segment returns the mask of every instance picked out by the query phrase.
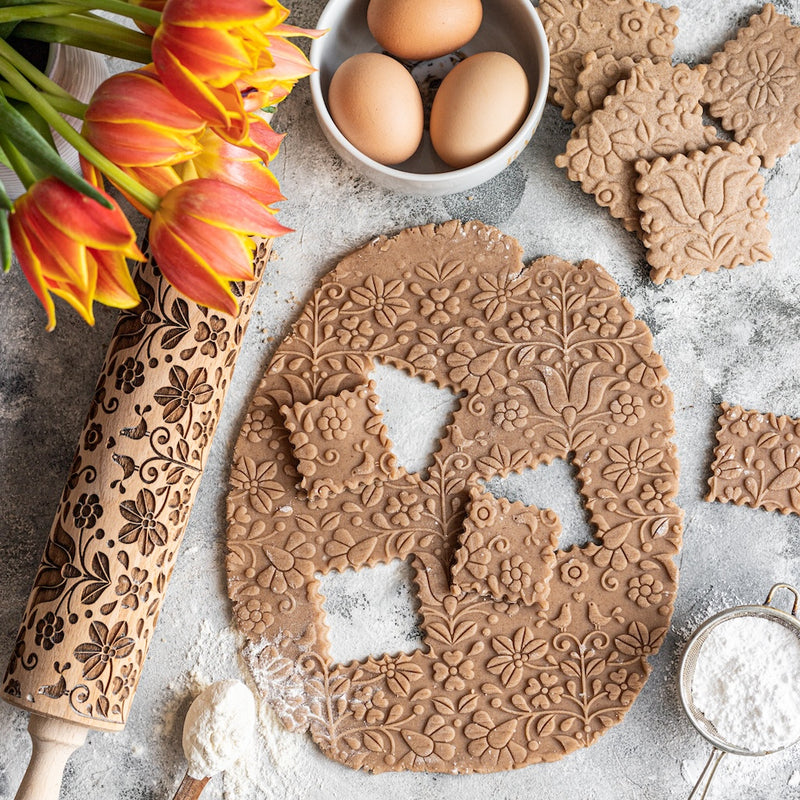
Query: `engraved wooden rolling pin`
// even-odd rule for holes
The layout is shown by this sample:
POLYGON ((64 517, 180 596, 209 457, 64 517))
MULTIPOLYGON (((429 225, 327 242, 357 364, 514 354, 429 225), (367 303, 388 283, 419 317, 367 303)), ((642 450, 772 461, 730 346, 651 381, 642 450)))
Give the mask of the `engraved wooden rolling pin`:
POLYGON ((91 729, 120 730, 125 724, 211 442, 269 251, 269 242, 261 242, 257 252, 254 281, 233 286, 240 295, 240 312, 235 319, 189 303, 179 296, 150 263, 142 266, 136 278, 142 301, 138 308, 122 313, 111 342, 59 508, 55 518, 2 687, 3 699, 32 712, 29 728, 34 750, 16 800, 45 800, 58 797, 64 765, 91 729))

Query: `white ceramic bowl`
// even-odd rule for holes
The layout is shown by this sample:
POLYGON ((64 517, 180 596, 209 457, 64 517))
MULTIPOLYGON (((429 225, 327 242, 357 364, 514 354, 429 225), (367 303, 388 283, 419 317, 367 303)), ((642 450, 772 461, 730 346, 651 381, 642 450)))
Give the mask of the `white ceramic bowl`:
POLYGON ((531 91, 530 109, 521 127, 505 145, 491 156, 469 167, 454 169, 447 166, 433 151, 427 129, 419 149, 411 158, 397 166, 385 166, 362 154, 346 139, 335 125, 327 105, 328 89, 332 75, 341 63, 354 54, 365 52, 382 52, 367 27, 367 0, 330 0, 319 19, 317 27, 329 30, 326 35, 312 43, 309 59, 316 70, 310 78, 313 104, 322 130, 335 151, 349 164, 376 183, 397 191, 411 194, 440 195, 468 190, 494 177, 513 161, 528 143, 541 118, 546 101, 549 78, 549 53, 545 33, 535 8, 529 0, 483 0, 483 21, 475 37, 459 51, 466 56, 485 51, 502 51, 514 57, 523 67, 528 77, 531 91))

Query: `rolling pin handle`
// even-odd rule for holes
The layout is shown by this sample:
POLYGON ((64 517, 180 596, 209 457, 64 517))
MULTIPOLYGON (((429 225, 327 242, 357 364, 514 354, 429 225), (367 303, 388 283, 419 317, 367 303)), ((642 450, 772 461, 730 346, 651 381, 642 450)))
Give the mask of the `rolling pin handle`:
POLYGON ((59 797, 64 769, 67 761, 74 751, 84 743, 89 729, 85 726, 63 720, 46 717, 35 713, 30 716, 28 728, 33 746, 30 762, 14 800, 55 800, 59 797))

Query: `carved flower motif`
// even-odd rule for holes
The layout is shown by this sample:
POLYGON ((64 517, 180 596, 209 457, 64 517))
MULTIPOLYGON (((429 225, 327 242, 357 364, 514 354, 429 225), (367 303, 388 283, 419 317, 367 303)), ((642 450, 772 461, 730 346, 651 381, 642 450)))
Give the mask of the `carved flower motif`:
POLYGON ((564 688, 558 685, 558 678, 554 675, 544 672, 537 678, 529 678, 525 689, 525 694, 529 696, 531 706, 535 708, 547 709, 553 704, 557 704, 560 702, 564 692, 564 688))
POLYGON ((634 39, 638 39, 643 31, 647 29, 648 15, 642 10, 635 10, 622 14, 620 21, 620 30, 626 36, 634 39))
POLYGON ((95 450, 102 440, 103 436, 102 431, 102 425, 98 423, 91 423, 84 436, 84 447, 87 451, 92 452, 95 450))
POLYGON ((499 319, 506 311, 509 303, 513 302, 528 289, 529 280, 527 276, 520 278, 513 278, 505 272, 497 275, 487 274, 479 274, 477 278, 477 287, 482 290, 472 299, 473 306, 483 309, 486 320, 493 321, 499 319))
POLYGON ((672 483, 667 480, 657 478, 650 484, 646 484, 642 489, 640 497, 644 501, 646 509, 656 513, 660 513, 664 510, 666 498, 672 493, 673 489, 672 483))
POLYGON ((628 448, 620 445, 611 445, 608 450, 608 454, 612 463, 604 468, 602 473, 604 477, 614 480, 618 491, 624 492, 636 486, 641 475, 660 464, 663 457, 662 449, 648 447, 648 443, 643 437, 636 437, 628 448))
POLYGON ((460 309, 460 301, 458 297, 452 295, 449 289, 442 287, 431 289, 428 296, 421 299, 420 304, 420 313, 429 320, 430 323, 435 325, 448 323, 453 315, 458 313, 460 309))
POLYGON ((273 502, 284 494, 284 490, 280 483, 273 479, 278 471, 276 462, 268 461, 258 464, 251 458, 244 456, 236 461, 230 475, 231 497, 238 501, 245 500, 257 513, 270 514, 273 508, 273 502))
POLYGON ((532 577, 533 569, 530 563, 526 562, 521 555, 515 554, 509 559, 505 559, 501 562, 500 569, 500 582, 508 588, 512 593, 519 593, 532 585, 532 577))
POLYGON ((78 499, 73 509, 73 519, 76 526, 81 529, 92 529, 103 514, 103 508, 99 501, 98 495, 83 493, 78 499))
POLYGON ((345 347, 350 347, 354 349, 359 349, 367 347, 369 343, 369 337, 373 336, 374 332, 370 320, 366 319, 360 321, 355 315, 341 320, 342 327, 337 331, 337 338, 340 344, 345 347))
POLYGON ((261 598, 253 597, 236 607, 236 615, 239 626, 244 633, 259 636, 265 633, 267 629, 274 621, 274 617, 271 606, 261 598))
POLYGON ((628 582, 629 589, 626 595, 641 608, 657 604, 663 599, 663 584, 651 574, 645 573, 639 577, 634 577, 628 582))
POLYGON ((506 431, 512 431, 525 426, 528 413, 528 408, 515 399, 510 400, 499 403, 495 406, 494 411, 493 423, 506 431))
POLYGON ((444 651, 442 655, 442 662, 434 663, 434 679, 438 682, 443 682, 446 691, 460 691, 464 689, 466 680, 472 680, 474 676, 474 664, 472 660, 464 658, 464 654, 460 651, 444 651))
POLYGON ((190 375, 182 366, 176 365, 170 369, 169 376, 170 385, 158 388, 154 395, 155 402, 164 407, 162 414, 164 421, 168 423, 174 423, 179 421, 193 404, 204 404, 210 401, 213 395, 213 387, 205 382, 207 377, 207 370, 202 367, 195 368, 190 375))
POLYGON ((82 675, 85 680, 94 680, 100 677, 113 659, 125 658, 131 653, 135 645, 135 640, 127 635, 128 631, 127 621, 119 621, 110 629, 103 622, 95 620, 91 622, 89 629, 90 641, 80 644, 73 652, 74 658, 84 664, 82 675))
POLYGON ((561 579, 566 583, 574 587, 578 587, 587 580, 589 575, 587 564, 574 558, 563 563, 560 569, 561 579))
POLYGON ((608 695, 609 699, 613 702, 619 701, 623 706, 627 706, 632 702, 642 685, 642 678, 636 673, 627 674, 628 672, 624 667, 619 670, 610 672, 609 677, 610 681, 603 687, 608 695))
POLYGON ((543 322, 539 319, 540 313, 539 309, 529 306, 525 306, 519 311, 515 311, 510 315, 508 325, 512 335, 515 339, 526 342, 538 339, 541 335, 543 330, 543 322))
POLYGON ((392 658, 387 656, 381 661, 374 664, 373 668, 385 678, 388 689, 397 696, 407 697, 410 692, 412 683, 422 678, 423 672, 421 668, 408 657, 402 657, 392 658))
POLYGON ((623 654, 634 656, 649 656, 657 651, 667 631, 666 626, 650 630, 642 622, 636 621, 630 624, 626 633, 615 638, 614 644, 623 654))
POLYGON ((48 612, 36 623, 35 644, 42 647, 46 650, 50 650, 64 639, 64 620, 60 616, 56 616, 53 612, 48 612))
POLYGON ((614 337, 617 333, 622 319, 618 309, 614 306, 609 307, 603 302, 589 308, 589 315, 586 320, 588 330, 592 333, 598 334, 604 338, 614 337))
POLYGON ((485 578, 488 574, 488 566, 492 559, 491 553, 488 547, 484 546, 484 539, 482 534, 478 531, 473 531, 466 536, 459 551, 460 559, 464 559, 462 566, 475 578, 481 580, 485 578))
POLYGON ((144 363, 129 356, 117 369, 116 374, 116 381, 115 385, 117 389, 129 394, 144 383, 144 363))
POLYGON ((313 559, 316 549, 313 543, 306 541, 304 536, 299 531, 291 533, 282 547, 269 542, 263 544, 262 549, 270 565, 260 573, 256 579, 258 584, 279 594, 285 593, 289 587, 296 589, 302 586, 307 578, 313 575, 314 569, 313 559))
POLYGON ((434 713, 428 720, 422 733, 405 729, 401 730, 401 735, 415 756, 411 760, 411 766, 418 763, 429 764, 432 758, 449 761, 455 756, 456 748, 451 743, 455 737, 455 731, 453 727, 447 724, 442 716, 434 713))
POLYGON ((117 675, 112 679, 110 687, 111 695, 119 698, 119 700, 124 702, 132 693, 135 689, 138 672, 135 666, 130 663, 122 665, 117 675))
POLYGON ((354 718, 359 721, 365 721, 370 725, 375 725, 383 722, 385 715, 385 709, 390 705, 383 690, 375 690, 369 686, 365 686, 355 691, 350 705, 354 718))
POLYGON ((389 498, 386 507, 386 511, 390 516, 390 520, 393 524, 403 528, 410 526, 412 521, 416 522, 420 520, 423 512, 423 504, 417 502, 417 495, 411 492, 401 491, 398 496, 393 496, 389 498))
POLYGON ((200 447, 205 448, 209 442, 213 435, 213 431, 215 426, 216 414, 211 411, 205 411, 199 415, 199 418, 192 423, 192 440, 198 443, 200 447))
POLYGON ((505 686, 511 688, 518 684, 522 677, 525 669, 530 667, 544 656, 549 646, 545 640, 535 638, 532 630, 527 627, 522 627, 517 630, 512 638, 505 636, 499 636, 492 639, 492 647, 497 655, 487 662, 487 669, 492 673, 498 675, 505 686))
POLYGON ((350 291, 350 299, 357 305, 373 310, 377 323, 384 327, 391 328, 395 326, 399 317, 409 312, 410 308, 409 304, 403 297, 405 289, 403 282, 399 280, 392 280, 385 282, 378 276, 370 274, 363 286, 355 288, 350 291))
POLYGON ((498 505, 494 497, 485 493, 471 500, 469 514, 470 521, 478 528, 483 529, 491 529, 495 524, 497 515, 498 505))
POLYGON ((740 87, 735 94, 746 94, 747 104, 755 111, 766 105, 780 107, 785 101, 787 92, 797 80, 797 68, 788 68, 782 51, 777 49, 766 52, 760 49, 753 49, 747 55, 748 69, 739 73, 734 64, 729 67, 730 72, 737 72, 736 79, 740 87))
POLYGON ((497 350, 490 350, 479 355, 469 342, 461 342, 456 345, 455 352, 449 354, 446 359, 446 363, 451 369, 449 373, 450 380, 471 392, 477 391, 481 396, 489 396, 506 386, 507 380, 503 374, 493 369, 499 354, 497 350))
POLYGON ((347 415, 347 408, 344 406, 338 406, 331 403, 322 409, 320 415, 317 420, 317 427, 325 440, 342 440, 346 438, 347 432, 352 426, 352 421, 347 415))
POLYGON ((152 583, 147 580, 149 571, 134 567, 131 571, 130 575, 122 574, 119 578, 115 589, 117 596, 122 596, 121 605, 127 608, 134 610, 138 609, 140 602, 147 603, 152 589, 152 583))
POLYGON ((121 503, 119 509, 122 516, 128 521, 119 532, 119 540, 124 544, 136 543, 139 551, 142 555, 148 555, 152 553, 156 546, 162 546, 166 543, 168 536, 167 528, 156 518, 156 499, 154 494, 146 489, 141 489, 137 495, 136 500, 126 500, 121 503))
POLYGON ((495 723, 486 711, 481 710, 474 714, 471 722, 464 729, 464 733, 470 741, 468 747, 469 754, 479 758, 487 766, 508 769, 515 763, 521 763, 527 756, 526 748, 514 741, 513 737, 517 726, 517 720, 513 718, 501 724, 495 723))
POLYGON ((747 437, 750 432, 756 431, 763 420, 762 415, 755 411, 748 411, 738 408, 734 408, 727 411, 725 416, 729 419, 734 419, 729 428, 732 433, 742 438, 747 437))
POLYGON ((250 411, 245 418, 242 428, 242 435, 246 437, 249 442, 256 443, 270 438, 272 431, 271 420, 264 409, 257 408, 250 411))
POLYGON ((216 358, 218 351, 225 351, 227 347, 230 336, 229 332, 225 331, 226 325, 225 320, 216 315, 211 315, 208 322, 202 321, 199 324, 195 333, 195 341, 203 343, 200 349, 201 353, 212 358, 216 358))
POLYGON ((645 414, 641 397, 631 395, 627 393, 624 393, 616 399, 612 401, 609 406, 614 422, 631 426, 636 425, 638 421, 644 418, 645 414))

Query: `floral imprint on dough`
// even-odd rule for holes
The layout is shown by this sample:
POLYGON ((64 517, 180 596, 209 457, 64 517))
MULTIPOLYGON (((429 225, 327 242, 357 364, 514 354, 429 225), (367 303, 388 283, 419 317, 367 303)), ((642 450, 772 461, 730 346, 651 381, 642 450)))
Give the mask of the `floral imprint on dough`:
POLYGON ((373 482, 397 477, 398 470, 382 413, 379 409, 374 381, 368 384, 318 400, 281 407, 301 478, 300 485, 312 500, 339 494, 346 488, 356 490, 373 482))
POLYGON ((666 8, 661 5, 639 0, 541 0, 537 8, 547 36, 551 59, 550 84, 554 91, 553 100, 563 107, 562 114, 565 119, 570 120, 576 107, 575 99, 583 56, 592 50, 599 55, 609 54, 619 59, 628 56, 670 60, 674 48, 679 10, 676 6, 666 8))
POLYGON ((748 139, 743 146, 733 141, 723 147, 713 146, 705 153, 698 151, 673 156, 670 160, 660 157, 651 162, 637 160, 636 169, 641 176, 636 183, 644 243, 647 248, 647 260, 651 267, 650 277, 657 284, 702 272, 753 264, 758 260, 770 261, 767 199, 763 191, 765 179, 757 172, 761 162, 753 153, 753 141, 748 139))
POLYGON ((649 331, 603 268, 590 261, 575 265, 550 255, 525 267, 517 241, 480 222, 450 222, 381 236, 343 259, 324 279, 277 350, 255 394, 233 458, 280 465, 269 480, 282 486, 268 511, 248 502, 236 484, 228 497, 228 583, 237 624, 247 639, 243 652, 259 690, 289 729, 308 732, 326 755, 349 766, 374 771, 492 772, 559 758, 589 744, 622 719, 649 674, 648 657, 657 651, 668 629, 676 587, 683 514, 675 504, 678 466, 673 443, 672 397, 649 331), (404 471, 312 500, 297 485, 297 458, 280 409, 340 397, 365 385, 377 359, 463 395, 425 477, 404 471), (548 599, 528 605, 452 587, 451 572, 472 496, 484 480, 547 463, 558 456, 574 463, 596 540, 567 550, 524 553, 540 576, 551 565, 548 599), (332 661, 317 574, 369 567, 399 558, 411 560, 425 648, 343 664, 332 661), (445 314, 430 314, 433 298, 456 297, 445 314))
POLYGON ((619 82, 613 94, 607 96, 601 109, 595 110, 584 124, 575 129, 564 153, 556 157, 555 165, 567 169, 569 180, 580 182, 584 191, 595 195, 598 204, 609 209, 613 217, 621 219, 626 230, 641 233, 637 203, 635 162, 639 159, 651 160, 659 156, 669 157, 692 150, 701 150, 718 140, 713 127, 703 125, 702 112, 699 100, 703 90, 701 80, 706 68, 703 64, 691 70, 685 63, 673 67, 667 62, 656 64, 645 58, 632 68, 630 77, 619 82))
POLYGON ((735 39, 726 42, 722 50, 714 54, 703 80, 705 89, 702 101, 709 105, 709 113, 720 120, 723 128, 732 132, 739 143, 751 137, 765 167, 774 167, 777 158, 786 154, 791 146, 800 140, 800 27, 792 26, 790 18, 777 12, 773 4, 767 3, 759 14, 752 15, 748 25, 740 29, 735 39))
POLYGON ((520 502, 513 503, 472 487, 463 531, 460 536, 451 573, 452 588, 456 594, 469 591, 501 601, 505 600, 529 606, 538 602, 546 611, 549 584, 556 558, 555 552, 561 527, 559 520, 552 510, 527 506, 520 502))
POLYGON ((770 511, 800 514, 800 420, 746 409, 722 402, 714 461, 711 467, 710 490, 705 500, 764 508, 770 511))

